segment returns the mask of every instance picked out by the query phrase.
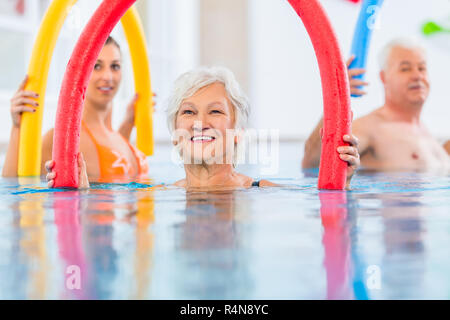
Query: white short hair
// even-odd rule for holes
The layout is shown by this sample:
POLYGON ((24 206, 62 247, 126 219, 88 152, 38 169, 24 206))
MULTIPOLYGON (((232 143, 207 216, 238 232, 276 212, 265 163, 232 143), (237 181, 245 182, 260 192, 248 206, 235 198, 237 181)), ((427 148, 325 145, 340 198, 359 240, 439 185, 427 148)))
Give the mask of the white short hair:
POLYGON ((173 89, 168 101, 167 114, 167 123, 171 134, 175 129, 175 123, 177 114, 181 106, 182 101, 194 95, 199 90, 213 83, 223 83, 227 96, 234 108, 235 114, 235 118, 234 129, 245 129, 248 120, 249 112, 249 105, 248 100, 232 72, 228 69, 223 67, 202 67, 185 73, 178 77, 174 84, 173 89))
POLYGON ((385 70, 387 66, 391 53, 393 49, 398 47, 408 49, 418 49, 422 51, 426 55, 426 49, 417 38, 411 37, 403 37, 401 38, 397 38, 392 40, 383 47, 380 51, 378 56, 379 62, 379 66, 381 70, 385 70))

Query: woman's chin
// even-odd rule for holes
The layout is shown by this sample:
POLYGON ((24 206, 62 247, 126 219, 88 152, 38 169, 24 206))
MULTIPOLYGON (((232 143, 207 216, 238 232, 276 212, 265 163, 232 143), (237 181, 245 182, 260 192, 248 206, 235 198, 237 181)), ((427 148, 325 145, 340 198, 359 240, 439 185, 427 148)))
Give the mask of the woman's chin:
POLYGON ((203 157, 199 158, 193 158, 185 160, 185 164, 196 165, 203 165, 201 166, 207 165, 211 165, 222 164, 219 160, 214 157, 203 157))

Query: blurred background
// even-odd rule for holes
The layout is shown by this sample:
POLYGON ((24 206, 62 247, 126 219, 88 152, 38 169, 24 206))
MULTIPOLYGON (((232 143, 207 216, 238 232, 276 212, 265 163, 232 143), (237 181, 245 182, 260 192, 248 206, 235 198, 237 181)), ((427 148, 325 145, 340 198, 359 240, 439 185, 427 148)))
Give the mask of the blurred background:
MULTIPOLYGON (((200 65, 222 65, 231 69, 249 96, 252 109, 250 124, 251 128, 270 129, 279 129, 281 141, 300 141, 305 139, 322 115, 322 93, 318 67, 312 46, 303 24, 286 0, 138 0, 136 5, 143 22, 149 47, 153 91, 157 92, 156 107, 154 117, 155 139, 158 144, 170 141, 165 119, 166 102, 173 82, 178 75, 200 65)), ((352 106, 355 116, 359 117, 380 106, 384 99, 379 73, 377 54, 381 47, 394 37, 411 36, 419 38, 428 51, 428 60, 431 85, 431 93, 424 110, 423 120, 436 137, 442 139, 450 139, 450 33, 440 32, 430 36, 423 36, 421 29, 423 23, 431 20, 446 24, 450 22, 450 0, 386 0, 380 13, 379 23, 373 35, 369 57, 367 79, 370 83, 367 96, 360 98, 352 98, 352 106)), ((26 73, 33 44, 41 20, 51 0, 0 0, 0 145, 3 151, 8 142, 11 125, 9 110, 9 101, 26 73)), ((79 0, 69 15, 62 30, 52 59, 47 88, 43 128, 44 132, 53 127, 59 90, 68 60, 84 25, 99 5, 100 0, 79 0)), ((360 5, 348 0, 321 0, 332 22, 344 55, 348 57, 360 5)), ((120 42, 124 57, 123 62, 123 82, 114 104, 113 125, 117 128, 123 117, 127 105, 134 93, 132 70, 126 41, 120 23, 111 34, 120 42)))

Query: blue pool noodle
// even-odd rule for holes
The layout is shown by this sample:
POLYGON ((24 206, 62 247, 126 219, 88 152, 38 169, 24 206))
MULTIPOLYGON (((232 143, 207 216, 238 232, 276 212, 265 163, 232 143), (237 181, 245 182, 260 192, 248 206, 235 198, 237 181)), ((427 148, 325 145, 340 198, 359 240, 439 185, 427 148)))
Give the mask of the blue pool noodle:
MULTIPOLYGON (((368 25, 368 21, 372 16, 375 13, 367 9, 371 6, 378 6, 380 9, 384 0, 364 0, 362 4, 361 10, 359 16, 356 26, 352 44, 351 55, 355 55, 355 58, 351 64, 350 63, 349 69, 362 68, 366 68, 367 58, 369 49, 372 32, 368 25)), ((364 74, 356 76, 352 78, 364 80, 364 74)), ((360 95, 353 95, 352 93, 351 97, 360 97, 360 95)))

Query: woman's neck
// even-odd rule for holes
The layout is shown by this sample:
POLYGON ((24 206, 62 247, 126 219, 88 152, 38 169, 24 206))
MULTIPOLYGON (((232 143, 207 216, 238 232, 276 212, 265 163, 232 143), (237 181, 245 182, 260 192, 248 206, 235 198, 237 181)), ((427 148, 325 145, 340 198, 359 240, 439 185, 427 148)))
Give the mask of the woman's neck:
POLYGON ((213 165, 201 164, 189 164, 184 166, 186 174, 186 187, 206 187, 229 186, 233 186, 239 184, 238 177, 233 168, 232 164, 217 164, 213 165))
POLYGON ((82 120, 88 127, 93 128, 100 128, 105 129, 112 130, 111 120, 112 114, 112 102, 110 102, 108 106, 95 107, 93 103, 86 100, 83 110, 83 115, 82 120))

